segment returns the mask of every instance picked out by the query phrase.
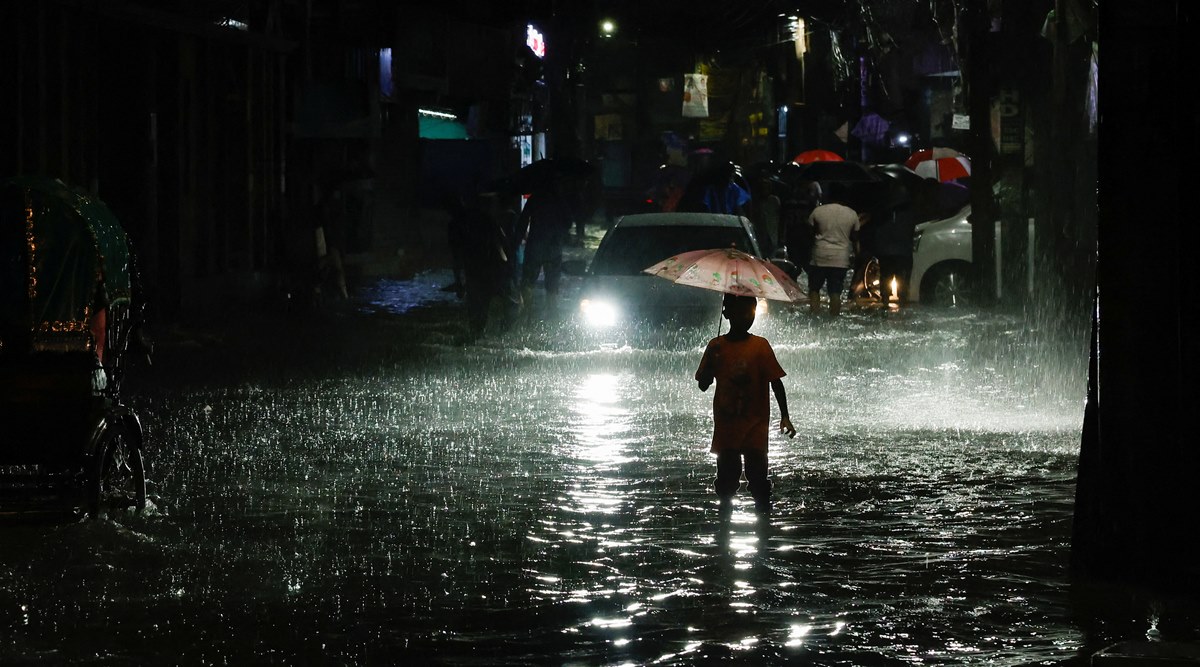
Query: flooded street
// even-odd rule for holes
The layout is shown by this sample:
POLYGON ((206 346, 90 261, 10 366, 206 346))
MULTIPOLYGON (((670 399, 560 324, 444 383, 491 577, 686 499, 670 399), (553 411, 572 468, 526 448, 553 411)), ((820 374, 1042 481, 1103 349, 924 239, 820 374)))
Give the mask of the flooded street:
POLYGON ((146 426, 153 511, 117 522, 34 522, 5 526, 0 553, 0 662, 136 664, 397 664, 407 661, 467 664, 692 664, 721 658, 767 665, 1054 664, 1150 629, 1182 638, 1197 636, 1195 611, 1155 607, 1133 594, 1101 604, 1070 583, 1068 563, 1075 475, 1086 382, 1086 339, 1075 325, 1038 330, 1014 315, 916 310, 888 319, 857 312, 827 323, 781 308, 751 330, 770 339, 783 366, 796 439, 771 435, 774 510, 758 514, 744 488, 730 512, 721 512, 712 490, 711 393, 700 393, 691 377, 712 329, 676 331, 658 346, 603 349, 590 345, 571 324, 531 326, 462 346, 462 306, 436 289, 449 275, 436 273, 367 289, 362 300, 376 314, 350 313, 316 322, 296 317, 253 346, 200 336, 163 354, 128 394, 146 426))

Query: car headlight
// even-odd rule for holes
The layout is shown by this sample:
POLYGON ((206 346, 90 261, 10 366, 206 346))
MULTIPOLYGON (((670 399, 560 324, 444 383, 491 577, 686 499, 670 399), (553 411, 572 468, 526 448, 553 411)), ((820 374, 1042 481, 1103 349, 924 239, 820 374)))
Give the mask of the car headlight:
POLYGON ((583 299, 580 303, 580 310, 586 323, 591 326, 598 327, 607 327, 615 325, 618 320, 618 312, 616 307, 610 302, 602 300, 588 299, 583 299))

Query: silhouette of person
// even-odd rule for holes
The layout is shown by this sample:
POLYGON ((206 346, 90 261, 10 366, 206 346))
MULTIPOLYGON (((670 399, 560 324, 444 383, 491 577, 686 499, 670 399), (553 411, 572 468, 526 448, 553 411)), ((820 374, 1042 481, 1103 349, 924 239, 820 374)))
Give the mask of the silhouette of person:
POLYGON ((807 219, 813 228, 814 234, 809 273, 809 301, 810 311, 815 314, 820 310, 820 292, 823 287, 829 296, 829 315, 836 317, 841 311, 841 298, 846 274, 851 267, 851 259, 857 252, 857 234, 861 226, 859 214, 845 204, 845 189, 838 184, 830 187, 831 203, 819 205, 807 219))
POLYGON ((695 375, 699 388, 704 392, 715 381, 713 408, 714 431, 710 450, 717 455, 717 470, 714 488, 723 503, 730 501, 737 491, 744 466, 750 492, 761 510, 769 510, 772 484, 768 476, 767 454, 770 413, 768 388, 774 393, 781 415, 779 429, 792 438, 796 433, 788 414, 786 395, 782 379, 786 374, 778 362, 769 341, 748 332, 754 321, 757 301, 754 297, 726 294, 722 314, 729 321, 730 333, 710 339, 695 375))
POLYGON ((917 216, 906 193, 898 192, 895 197, 893 206, 871 223, 875 228, 871 238, 872 252, 879 262, 880 278, 880 296, 886 312, 891 296, 895 296, 899 305, 904 305, 907 299, 909 279, 913 264, 913 240, 914 230, 917 223, 917 216), (896 292, 892 287, 893 278, 896 283, 896 292))
POLYGON ((323 277, 327 276, 331 277, 338 296, 342 299, 349 299, 343 254, 346 246, 346 218, 345 203, 341 187, 336 184, 330 184, 321 190, 318 199, 318 207, 319 224, 317 230, 317 248, 319 272, 323 277))
POLYGON ((509 271, 504 234, 496 219, 481 207, 476 198, 467 199, 459 195, 451 195, 447 200, 446 205, 452 219, 452 227, 461 230, 462 237, 460 243, 464 292, 467 304, 469 337, 472 341, 481 336, 486 328, 493 298, 504 295, 504 288, 509 271))
POLYGON ((735 181, 737 173, 735 165, 731 162, 724 162, 717 165, 712 174, 711 180, 702 192, 701 199, 705 209, 710 212, 738 215, 746 215, 746 208, 751 200, 751 194, 735 181))
POLYGON ((785 242, 788 258, 802 271, 811 278, 809 271, 814 234, 812 226, 807 221, 814 209, 821 204, 821 187, 816 181, 805 181, 792 189, 781 213, 785 230, 785 242))
POLYGON ((524 241, 524 248, 521 287, 524 308, 529 309, 534 286, 539 276, 543 275, 546 298, 546 314, 551 317, 557 315, 557 305, 562 269, 562 257, 563 247, 572 225, 572 212, 561 190, 562 186, 558 179, 552 179, 545 185, 535 190, 530 196, 518 219, 517 227, 519 235, 524 241))

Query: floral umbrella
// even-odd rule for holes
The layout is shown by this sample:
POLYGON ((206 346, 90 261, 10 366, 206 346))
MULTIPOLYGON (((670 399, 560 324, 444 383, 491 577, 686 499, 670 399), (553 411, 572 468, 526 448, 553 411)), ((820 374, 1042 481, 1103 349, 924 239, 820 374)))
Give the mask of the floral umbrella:
POLYGON ((643 270, 644 273, 668 279, 677 284, 693 286, 725 293, 789 302, 803 301, 807 298, 805 294, 792 278, 772 263, 734 248, 720 248, 685 252, 659 262, 643 270))
POLYGON ((802 152, 792 159, 794 163, 801 164, 806 164, 821 161, 844 161, 842 156, 832 151, 820 149, 815 149, 802 152))

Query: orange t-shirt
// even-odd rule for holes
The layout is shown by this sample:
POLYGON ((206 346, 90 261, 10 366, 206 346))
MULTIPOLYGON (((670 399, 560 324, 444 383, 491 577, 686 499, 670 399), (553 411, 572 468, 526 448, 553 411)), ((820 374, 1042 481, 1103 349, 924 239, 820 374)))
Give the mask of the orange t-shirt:
POLYGON ((770 383, 787 375, 778 363, 768 340, 750 333, 744 340, 732 340, 725 336, 714 338, 708 344, 696 374, 697 381, 704 377, 714 377, 716 383, 713 402, 714 427, 711 451, 767 451, 770 415, 770 383))

